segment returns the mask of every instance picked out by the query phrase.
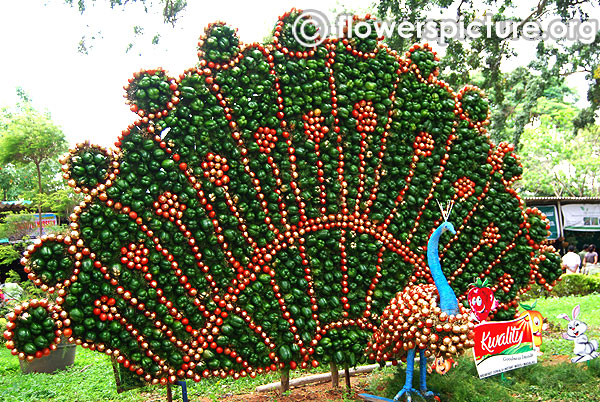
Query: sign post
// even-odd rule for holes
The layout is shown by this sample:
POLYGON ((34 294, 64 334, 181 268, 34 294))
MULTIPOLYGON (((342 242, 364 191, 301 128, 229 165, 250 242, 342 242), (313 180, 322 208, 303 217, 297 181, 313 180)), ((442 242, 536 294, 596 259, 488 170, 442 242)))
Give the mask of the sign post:
POLYGON ((560 225, 561 225, 556 206, 554 205, 547 205, 545 206, 536 206, 536 208, 540 210, 547 218, 549 222, 550 228, 550 235, 547 240, 554 240, 558 239, 561 235, 560 225))
POLYGON ((511 321, 493 322, 485 322, 475 326, 475 345, 473 349, 476 368, 481 379, 518 368, 537 363, 537 354, 534 350, 533 335, 529 319, 524 316, 511 321))
POLYGON ((58 225, 58 218, 56 214, 52 213, 42 213, 41 222, 38 214, 20 214, 12 215, 10 223, 12 227, 12 233, 9 239, 10 241, 20 240, 25 237, 36 237, 39 233, 40 224, 42 225, 42 234, 47 234, 47 228, 58 225))
POLYGON ((600 231, 600 205, 592 204, 571 204, 562 206, 562 212, 564 217, 565 229, 576 231, 600 231))

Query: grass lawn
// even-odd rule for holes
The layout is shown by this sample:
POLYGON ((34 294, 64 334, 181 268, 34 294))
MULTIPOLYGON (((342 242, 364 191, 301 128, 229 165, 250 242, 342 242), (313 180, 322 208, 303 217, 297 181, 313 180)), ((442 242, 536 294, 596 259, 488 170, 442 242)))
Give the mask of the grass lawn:
MULTIPOLYGON (((523 402, 543 401, 547 402, 600 401, 600 357, 588 363, 572 364, 569 359, 573 356, 573 342, 562 338, 561 333, 566 331, 567 320, 556 318, 558 314, 565 313, 571 316, 572 308, 579 304, 581 309, 578 319, 588 324, 587 334, 589 339, 596 339, 600 341, 600 294, 586 296, 539 299, 535 308, 548 320, 550 329, 544 332, 541 350, 544 354, 538 358, 538 364, 519 369, 481 380, 478 377, 473 361, 472 351, 468 351, 459 360, 459 366, 443 376, 435 375, 428 376, 428 386, 433 390, 441 391, 442 400, 457 402, 501 402, 516 401, 523 402)), ((399 369, 394 375, 383 376, 371 385, 374 391, 384 385, 386 390, 383 394, 379 390, 379 395, 391 398, 401 389, 404 383, 404 370, 399 369)), ((414 387, 418 388, 418 382, 415 377, 414 387)), ((417 397, 412 401, 423 400, 417 397)))
POLYGON ((584 322, 588 325, 588 329, 586 333, 589 339, 596 339, 600 341, 600 294, 593 294, 586 296, 573 296, 558 298, 539 299, 537 303, 536 308, 548 321, 550 328, 543 336, 543 342, 541 349, 544 354, 567 355, 572 356, 574 342, 562 339, 561 333, 566 331, 568 322, 564 319, 557 318, 558 314, 564 313, 571 317, 573 307, 579 304, 581 309, 578 319, 584 322))
MULTIPOLYGON (((166 401, 166 387, 154 386, 139 388, 118 394, 116 388, 111 361, 107 355, 85 349, 78 346, 74 365, 66 370, 53 374, 21 374, 18 359, 10 354, 9 350, 0 344, 0 402, 41 402, 45 401, 60 402, 88 402, 111 401, 127 402, 140 401, 166 401)), ((230 378, 222 379, 208 379, 197 383, 187 381, 188 395, 191 401, 197 400, 201 396, 216 400, 221 396, 231 394, 241 394, 253 391, 257 386, 279 380, 279 373, 270 373, 253 379, 249 377, 236 380, 230 378)), ((173 395, 175 400, 181 400, 180 386, 173 386, 173 395)), ((297 371, 295 377, 309 374, 305 371, 297 371)))
MULTIPOLYGON (((548 319, 551 328, 545 333, 538 364, 482 380, 477 377, 471 350, 459 359, 459 366, 443 376, 430 374, 428 384, 431 389, 441 391, 442 400, 457 402, 540 401, 600 401, 600 357, 588 363, 571 364, 569 359, 573 356, 573 342, 565 340, 560 335, 566 329, 567 320, 555 318, 560 313, 571 315, 572 308, 578 304, 582 305, 579 319, 589 324, 587 334, 590 339, 600 339, 600 294, 580 297, 568 297, 538 300, 536 308, 548 319)), ((114 401, 166 401, 166 387, 145 387, 117 394, 110 359, 105 355, 78 347, 75 365, 67 370, 53 375, 41 374, 21 375, 18 360, 5 348, 0 346, 0 401, 14 402, 27 401, 79 402, 114 401)), ((278 374, 271 373, 256 378, 203 380, 199 383, 188 382, 188 394, 191 401, 196 401, 202 396, 217 401, 227 395, 252 392, 256 386, 279 380, 278 374)), ((370 393, 392 398, 402 386, 405 372, 400 368, 386 368, 371 376, 370 393)), ((179 387, 174 387, 174 397, 181 401, 179 387)), ((294 378, 308 373, 299 371, 292 374, 294 378)), ((419 396, 412 401, 420 401, 419 396)))

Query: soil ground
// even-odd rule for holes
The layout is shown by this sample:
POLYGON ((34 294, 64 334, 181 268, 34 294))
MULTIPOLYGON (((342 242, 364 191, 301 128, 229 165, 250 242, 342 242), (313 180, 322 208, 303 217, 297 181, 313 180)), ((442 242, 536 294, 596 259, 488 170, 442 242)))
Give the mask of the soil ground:
MULTIPOLYGON (((289 392, 282 395, 277 389, 269 392, 253 392, 245 394, 228 395, 224 395, 218 398, 218 402, 339 402, 362 401, 364 400, 357 395, 361 393, 376 393, 381 395, 385 385, 380 385, 374 389, 369 387, 369 383, 380 383, 377 379, 378 376, 385 376, 390 374, 361 373, 355 376, 351 377, 351 382, 352 392, 347 392, 344 378, 340 378, 340 386, 334 389, 330 382, 306 384, 291 388, 289 392)), ((549 365, 554 365, 564 363, 570 363, 570 356, 564 355, 554 355, 540 364, 549 365)), ((214 399, 204 397, 192 400, 199 402, 213 402, 214 399)))
MULTIPOLYGON (((344 378, 340 378, 340 385, 337 389, 333 389, 330 382, 317 384, 309 384, 296 387, 291 387, 289 394, 282 395, 279 391, 261 392, 253 392, 248 394, 219 397, 219 401, 228 402, 306 402, 310 401, 319 402, 337 402, 364 401, 356 395, 363 392, 368 384, 367 379, 370 375, 368 374, 361 374, 351 378, 352 394, 347 393, 344 378)), ((200 398, 198 402, 213 402, 208 398, 200 398)))

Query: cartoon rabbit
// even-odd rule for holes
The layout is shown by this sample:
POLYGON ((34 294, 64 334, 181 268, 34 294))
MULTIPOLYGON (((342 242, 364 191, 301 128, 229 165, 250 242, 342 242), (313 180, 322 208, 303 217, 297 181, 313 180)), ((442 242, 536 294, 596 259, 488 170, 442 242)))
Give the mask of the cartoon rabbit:
POLYGON ((598 357, 600 354, 597 350, 598 348, 598 341, 594 340, 588 341, 588 337, 584 334, 587 329, 587 325, 583 322, 577 319, 580 312, 580 306, 578 305, 573 308, 571 320, 567 314, 559 314, 557 318, 563 318, 568 321, 567 332, 562 334, 563 338, 569 340, 573 340, 575 344, 573 353, 577 355, 570 360, 574 363, 583 362, 598 357))

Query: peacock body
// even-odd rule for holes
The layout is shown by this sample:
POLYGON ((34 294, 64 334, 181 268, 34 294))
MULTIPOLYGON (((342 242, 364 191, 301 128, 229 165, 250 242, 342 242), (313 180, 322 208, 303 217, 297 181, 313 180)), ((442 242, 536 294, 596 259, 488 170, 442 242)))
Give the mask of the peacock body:
POLYGON ((418 350, 420 358, 420 392, 424 395, 434 395, 426 388, 426 360, 431 356, 447 359, 461 353, 466 349, 474 346, 474 324, 465 308, 457 302, 454 292, 448 284, 441 268, 438 255, 439 240, 443 232, 456 233, 452 224, 447 221, 449 210, 443 211, 445 221, 431 234, 427 247, 428 264, 435 284, 420 284, 409 286, 397 294, 382 314, 380 326, 366 348, 373 351, 371 357, 380 362, 402 360, 407 362, 406 384, 396 396, 396 400, 407 393, 407 400, 411 401, 410 392, 418 392, 412 388, 412 377, 415 355, 418 350))
POLYGON ((460 353, 466 349, 473 347, 473 332, 474 324, 468 319, 468 312, 461 304, 459 314, 445 314, 439 306, 439 294, 434 284, 421 284, 407 287, 398 293, 384 310, 381 316, 381 323, 368 346, 372 354, 371 358, 379 362, 384 362, 396 360, 406 361, 407 352, 411 349, 424 350, 426 357, 441 357, 447 359, 460 353))

